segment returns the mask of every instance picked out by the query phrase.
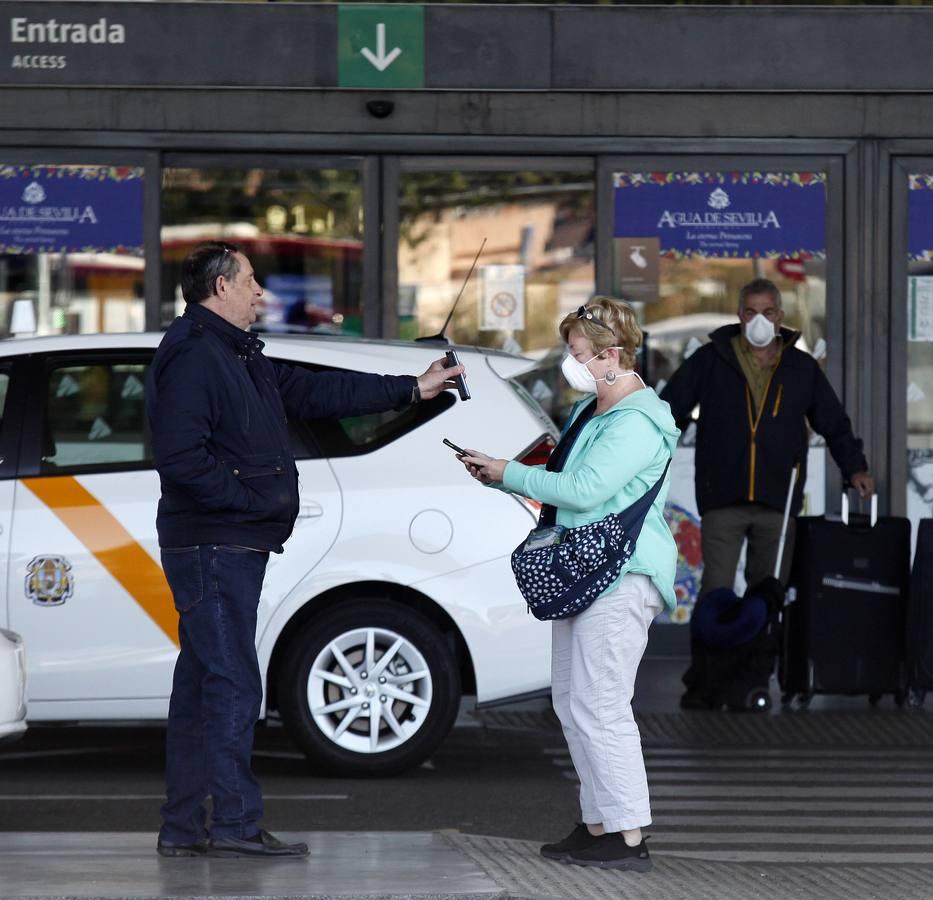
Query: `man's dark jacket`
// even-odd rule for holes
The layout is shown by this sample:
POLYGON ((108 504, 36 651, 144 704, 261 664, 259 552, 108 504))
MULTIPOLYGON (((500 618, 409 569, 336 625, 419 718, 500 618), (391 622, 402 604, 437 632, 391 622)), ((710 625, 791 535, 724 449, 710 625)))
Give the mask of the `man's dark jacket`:
POLYGON ((825 439, 829 450, 846 478, 868 469, 860 440, 853 435, 850 421, 817 361, 793 346, 800 334, 781 328, 784 349, 768 388, 759 414, 730 340, 742 330, 738 324, 719 328, 710 335, 711 341, 694 352, 676 371, 660 396, 670 404, 677 426, 684 428, 698 403, 700 408, 696 438, 696 497, 699 513, 752 501, 783 511, 792 468, 798 463, 801 467, 791 511, 794 516, 800 511, 806 472, 808 437, 806 422, 825 439), (758 418, 757 430, 753 436, 753 421, 758 418))
POLYGON ((146 398, 154 459, 163 492, 158 506, 157 525, 160 547, 179 548, 209 543, 230 544, 281 553, 298 514, 298 476, 289 442, 287 417, 318 418, 357 415, 404 407, 411 399, 416 379, 412 376, 384 376, 354 373, 316 372, 273 362, 262 355, 263 342, 200 305, 189 304, 184 315, 172 324, 162 340, 147 374, 146 398))

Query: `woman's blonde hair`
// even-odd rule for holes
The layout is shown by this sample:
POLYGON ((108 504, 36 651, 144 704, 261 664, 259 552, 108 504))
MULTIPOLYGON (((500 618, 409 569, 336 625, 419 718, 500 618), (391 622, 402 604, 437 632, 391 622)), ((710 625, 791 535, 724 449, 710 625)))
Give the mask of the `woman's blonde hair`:
POLYGON ((625 369, 634 369, 636 351, 642 344, 643 336, 634 311, 627 302, 603 296, 594 296, 589 302, 574 312, 567 314, 558 326, 561 338, 566 343, 571 333, 575 332, 589 340, 595 353, 601 356, 604 351, 613 347, 619 347, 620 363, 625 369))

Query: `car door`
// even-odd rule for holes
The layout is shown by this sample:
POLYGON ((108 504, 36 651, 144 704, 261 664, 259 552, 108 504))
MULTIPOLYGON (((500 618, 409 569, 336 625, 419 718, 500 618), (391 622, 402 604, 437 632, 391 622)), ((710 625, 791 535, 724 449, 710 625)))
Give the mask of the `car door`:
MULTIPOLYGON (((9 554, 14 498, 17 484, 16 475, 22 426, 23 402, 27 380, 28 359, 20 357, 0 360, 0 585, 7 585, 9 578, 9 554)), ((10 626, 9 594, 7 590, 6 595, 7 600, 0 608, 0 621, 4 627, 10 626)))
POLYGON ((27 649, 29 714, 31 719, 157 717, 166 712, 177 645, 177 617, 159 562, 155 520, 160 481, 152 466, 144 403, 144 384, 151 351, 98 351, 37 356, 32 359, 18 482, 14 493, 7 587, 10 627, 23 635, 27 649))

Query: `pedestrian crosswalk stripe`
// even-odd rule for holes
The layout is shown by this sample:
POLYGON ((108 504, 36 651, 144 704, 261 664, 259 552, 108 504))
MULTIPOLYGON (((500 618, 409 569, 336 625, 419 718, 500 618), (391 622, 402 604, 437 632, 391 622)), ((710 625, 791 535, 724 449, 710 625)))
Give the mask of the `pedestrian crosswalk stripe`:
MULTIPOLYGON (((645 757, 654 823, 647 829, 652 838, 652 851, 682 858, 714 862, 779 863, 813 863, 847 865, 933 865, 933 814, 930 803, 933 786, 933 755, 922 748, 860 748, 799 747, 736 748, 704 747, 647 748, 645 757)), ((551 747, 546 754, 565 779, 578 783, 567 747, 551 747)))
MULTIPOLYGON (((797 810, 780 812, 769 809, 765 815, 750 814, 748 810, 712 813, 707 809, 681 814, 675 813, 676 805, 671 804, 672 814, 663 813, 663 821, 666 826, 697 826, 705 828, 714 825, 733 827, 742 826, 752 828, 784 828, 791 827, 801 830, 809 828, 826 827, 836 830, 843 828, 847 829, 860 828, 873 831, 895 828, 901 830, 908 826, 912 829, 923 828, 933 829, 933 819, 928 810, 919 810, 915 813, 906 812, 895 815, 852 816, 851 821, 843 821, 838 810, 836 815, 810 815, 797 810), (852 824, 856 818, 860 824, 852 824)), ((652 804, 656 814, 661 814, 657 804, 652 804)), ((933 844, 928 834, 924 839, 933 844)), ((842 813, 849 816, 852 810, 842 813)))

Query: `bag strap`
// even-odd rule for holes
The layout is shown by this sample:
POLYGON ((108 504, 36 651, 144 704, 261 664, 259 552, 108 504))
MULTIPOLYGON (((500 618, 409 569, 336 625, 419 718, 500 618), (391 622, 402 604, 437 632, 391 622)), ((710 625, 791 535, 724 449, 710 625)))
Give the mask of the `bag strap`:
POLYGON ((645 520, 663 485, 672 461, 672 455, 668 460, 661 475, 649 491, 620 513, 615 514, 616 518, 621 520, 627 536, 633 539, 637 540, 645 520))
MULTIPOLYGON (((561 472, 572 447, 586 423, 593 417, 597 401, 595 396, 592 401, 582 409, 577 417, 564 432, 548 459, 545 467, 547 471, 556 472, 561 472)), ((544 504, 541 509, 537 527, 553 527, 556 523, 556 507, 549 504, 544 504)))

